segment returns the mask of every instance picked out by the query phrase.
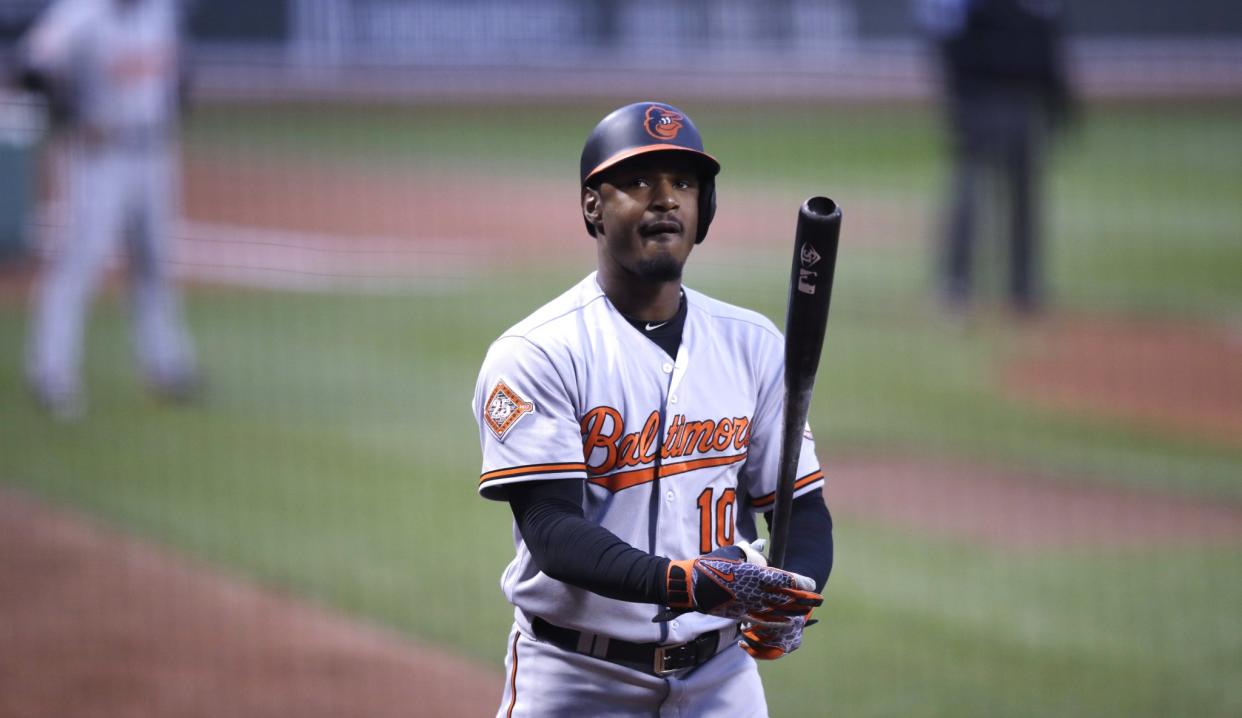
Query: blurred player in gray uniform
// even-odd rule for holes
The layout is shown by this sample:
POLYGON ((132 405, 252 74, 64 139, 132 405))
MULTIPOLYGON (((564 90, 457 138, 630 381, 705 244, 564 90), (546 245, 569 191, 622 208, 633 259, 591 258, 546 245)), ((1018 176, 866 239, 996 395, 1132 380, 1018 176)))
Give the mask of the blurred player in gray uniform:
POLYGON ((23 40, 19 55, 21 84, 48 94, 54 117, 64 126, 62 194, 68 206, 67 231, 36 289, 27 360, 27 379, 42 404, 60 419, 80 417, 84 407, 81 368, 84 327, 89 305, 109 260, 123 240, 129 263, 135 351, 148 386, 161 397, 174 400, 189 399, 198 381, 191 340, 183 321, 179 297, 170 275, 170 233, 179 186, 178 155, 175 140, 179 75, 178 14, 175 0, 57 0, 41 15, 23 40))

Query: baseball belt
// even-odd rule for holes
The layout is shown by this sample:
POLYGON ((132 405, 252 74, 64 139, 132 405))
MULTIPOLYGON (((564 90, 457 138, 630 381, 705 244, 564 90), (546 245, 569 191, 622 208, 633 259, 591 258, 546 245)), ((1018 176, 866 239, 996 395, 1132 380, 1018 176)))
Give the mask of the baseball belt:
POLYGON ((723 645, 728 646, 720 631, 709 631, 688 642, 671 645, 662 645, 654 643, 634 643, 597 634, 589 634, 552 624, 539 617, 534 617, 531 623, 536 638, 554 645, 564 650, 598 658, 661 677, 685 669, 698 667, 715 656, 723 645))

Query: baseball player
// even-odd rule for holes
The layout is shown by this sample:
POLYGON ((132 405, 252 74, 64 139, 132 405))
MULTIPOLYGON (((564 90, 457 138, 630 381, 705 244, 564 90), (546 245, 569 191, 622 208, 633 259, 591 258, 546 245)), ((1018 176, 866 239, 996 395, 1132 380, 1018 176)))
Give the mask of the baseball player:
POLYGON ((510 329, 490 346, 472 400, 483 454, 479 491, 485 498, 507 501, 513 512, 516 555, 503 574, 500 586, 516 610, 506 657, 507 677, 498 716, 650 716, 767 715, 755 659, 775 659, 796 649, 832 567, 832 523, 822 495, 823 480, 809 429, 803 438, 786 571, 766 566, 754 516, 772 509, 778 472, 783 404, 783 339, 770 320, 682 286, 682 268, 693 248, 704 239, 714 214, 717 161, 705 153, 699 132, 686 114, 665 103, 645 102, 624 106, 605 117, 589 136, 581 156, 581 211, 597 250, 597 271, 510 329))
POLYGON ((57 0, 40 16, 23 41, 20 54, 21 78, 25 87, 46 91, 65 128, 63 189, 69 214, 62 250, 51 260, 36 290, 27 360, 27 378, 38 399, 57 417, 70 420, 80 415, 84 407, 80 367, 85 319, 91 299, 114 248, 123 236, 129 260, 135 350, 148 385, 160 396, 176 400, 188 399, 197 383, 196 361, 169 270, 169 235, 178 185, 178 160, 174 138, 177 115, 178 63, 178 20, 175 0, 57 0))

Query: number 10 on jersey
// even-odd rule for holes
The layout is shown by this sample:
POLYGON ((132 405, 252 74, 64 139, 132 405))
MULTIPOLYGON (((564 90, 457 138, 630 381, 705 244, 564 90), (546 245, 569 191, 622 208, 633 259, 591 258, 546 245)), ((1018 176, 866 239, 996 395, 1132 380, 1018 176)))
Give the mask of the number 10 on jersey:
POLYGON ((700 518, 700 553, 708 553, 718 547, 727 546, 734 544, 736 512, 736 489, 728 488, 719 491, 719 496, 714 488, 708 486, 699 496, 697 500, 700 518))

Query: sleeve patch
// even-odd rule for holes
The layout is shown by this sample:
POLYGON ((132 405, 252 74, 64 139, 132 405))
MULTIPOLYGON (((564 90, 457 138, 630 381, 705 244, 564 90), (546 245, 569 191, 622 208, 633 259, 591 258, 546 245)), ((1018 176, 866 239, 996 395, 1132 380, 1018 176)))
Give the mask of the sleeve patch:
POLYGON ((531 402, 524 399, 501 379, 491 391, 484 408, 484 422, 499 441, 503 441, 505 436, 522 417, 534 411, 535 405, 531 402))

